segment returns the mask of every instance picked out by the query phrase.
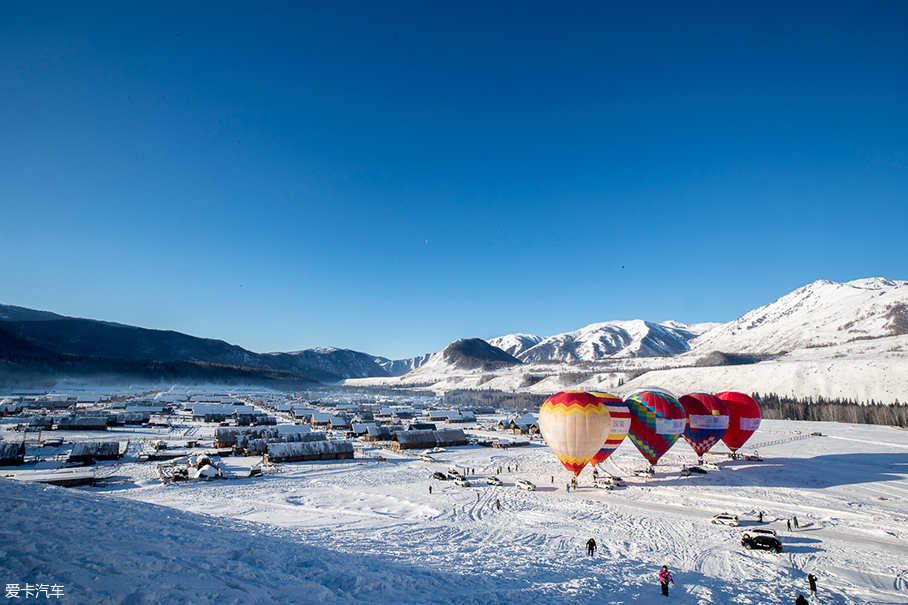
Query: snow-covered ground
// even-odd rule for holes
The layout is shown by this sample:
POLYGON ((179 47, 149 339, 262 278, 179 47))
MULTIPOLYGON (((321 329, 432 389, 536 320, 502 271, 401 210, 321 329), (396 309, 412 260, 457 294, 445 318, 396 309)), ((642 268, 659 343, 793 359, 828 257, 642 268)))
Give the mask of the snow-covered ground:
MULTIPOLYGON (((680 440, 660 462, 654 479, 635 478, 632 471, 647 465, 628 439, 603 467, 626 478, 628 487, 608 492, 592 488, 589 468, 583 472, 578 491, 564 491, 570 476, 541 442, 506 450, 471 446, 433 454, 437 462, 421 462, 416 456, 377 451, 387 462, 367 457, 348 462, 283 464, 277 473, 255 478, 163 485, 154 479, 153 464, 132 461, 98 468, 115 481, 107 487, 65 489, 0 479, 0 565, 5 585, 61 586, 61 603, 635 603, 662 602, 655 574, 664 563, 676 578, 669 602, 692 604, 791 604, 799 593, 807 593, 806 573, 819 576, 819 604, 905 604, 908 594, 908 432, 888 427, 766 420, 748 444, 757 446, 764 462, 736 461, 709 455, 723 470, 682 478, 680 466, 695 462, 693 451, 680 440), (758 510, 782 538, 783 554, 748 551, 739 545, 742 532, 755 525, 758 510), (476 472, 470 489, 431 479, 431 472, 453 465, 476 472), (723 512, 740 515, 742 528, 711 525, 710 516, 723 512), (540 488, 533 493, 514 488, 517 477, 531 479, 540 488), (585 556, 585 543, 592 536, 600 546, 594 557, 585 556), (503 487, 484 484, 502 466, 503 487), (801 529, 789 533, 785 521, 796 515, 801 529), (784 442, 815 431, 824 434, 784 442)), ((258 460, 226 458, 237 471, 258 460)), ((22 593, 9 603, 30 602, 22 593)))

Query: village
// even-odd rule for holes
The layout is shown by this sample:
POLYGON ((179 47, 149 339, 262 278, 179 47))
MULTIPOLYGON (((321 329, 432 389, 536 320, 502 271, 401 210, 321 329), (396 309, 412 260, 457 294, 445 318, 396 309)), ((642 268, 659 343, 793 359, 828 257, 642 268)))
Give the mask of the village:
POLYGON ((155 475, 163 482, 203 479, 252 477, 271 472, 280 464, 323 461, 385 460, 388 455, 407 455, 428 450, 476 445, 495 448, 528 445, 539 434, 535 415, 501 412, 491 407, 445 406, 444 397, 432 396, 401 397, 352 395, 334 392, 314 393, 304 392, 218 391, 169 389, 165 391, 119 392, 11 392, 0 397, 2 436, 0 443, 0 466, 5 477, 68 487, 107 484, 124 463, 154 467, 155 475))

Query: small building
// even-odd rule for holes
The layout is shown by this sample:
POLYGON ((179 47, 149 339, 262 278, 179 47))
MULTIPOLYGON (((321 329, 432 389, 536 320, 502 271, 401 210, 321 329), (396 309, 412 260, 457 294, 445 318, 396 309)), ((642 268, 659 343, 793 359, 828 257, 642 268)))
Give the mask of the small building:
POLYGON ((108 416, 69 416, 61 418, 57 424, 57 430, 74 430, 85 431, 89 430, 106 431, 108 424, 108 416))
POLYGON ((436 439, 436 445, 439 447, 449 447, 466 446, 469 442, 463 430, 464 429, 443 429, 434 432, 436 439))
POLYGON ((366 428, 366 432, 363 438, 366 441, 372 442, 379 441, 388 441, 392 439, 395 434, 404 428, 397 426, 384 426, 370 426, 366 428))
POLYGON ((408 426, 407 430, 426 430, 435 431, 438 427, 433 423, 412 423, 408 426))
POLYGON ((73 448, 69 456, 68 461, 72 463, 76 463, 89 464, 96 461, 111 460, 120 459, 125 452, 126 443, 115 442, 84 442, 74 444, 73 448))
POLYGON ((393 450, 426 449, 436 447, 435 431, 429 430, 409 430, 407 431, 399 431, 392 436, 390 445, 393 450))
POLYGON ((270 462, 295 462, 325 460, 345 460, 354 458, 354 451, 353 444, 349 441, 315 441, 311 442, 273 443, 268 444, 268 458, 270 462))
POLYGON ((310 424, 314 427, 319 427, 317 426, 327 427, 332 419, 332 415, 325 413, 319 412, 315 412, 311 414, 310 424))
POLYGON ((345 436, 349 438, 356 437, 361 437, 366 435, 369 428, 372 427, 377 427, 377 425, 373 423, 366 423, 352 422, 349 430, 345 432, 345 436))
POLYGON ((18 414, 22 412, 23 406, 17 402, 12 404, 4 404, 0 405, 0 416, 4 416, 18 414))
POLYGON ((351 429, 351 424, 348 418, 344 416, 332 416, 329 420, 328 424, 328 428, 335 430, 341 430, 346 431, 351 429))
POLYGON ((53 416, 33 416, 28 423, 28 428, 35 431, 40 430, 50 430, 53 425, 53 416))
POLYGON ((126 412, 111 415, 111 424, 118 425, 136 425, 147 424, 150 420, 151 413, 145 412, 126 411, 126 412))
POLYGON ((288 435, 307 434, 312 432, 310 425, 300 424, 282 424, 274 426, 278 435, 284 436, 288 435))
POLYGON ((26 451, 24 442, 0 442, 0 466, 17 466, 23 464, 26 451))

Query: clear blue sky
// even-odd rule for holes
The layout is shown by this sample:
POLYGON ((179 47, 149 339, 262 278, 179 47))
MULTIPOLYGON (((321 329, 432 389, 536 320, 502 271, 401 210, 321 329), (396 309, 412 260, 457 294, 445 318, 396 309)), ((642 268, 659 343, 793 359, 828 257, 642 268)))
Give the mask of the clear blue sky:
POLYGON ((260 352, 336 346, 398 359, 439 350, 455 339, 523 332, 550 335, 613 319, 729 321, 816 279, 908 278, 908 2, 761 2, 513 2, 62 3, 0 2, 0 303, 217 338, 260 352))

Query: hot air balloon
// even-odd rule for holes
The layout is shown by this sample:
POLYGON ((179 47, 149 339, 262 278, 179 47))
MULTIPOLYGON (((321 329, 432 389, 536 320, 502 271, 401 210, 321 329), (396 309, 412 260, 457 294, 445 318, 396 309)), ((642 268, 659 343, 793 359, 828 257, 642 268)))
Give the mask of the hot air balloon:
POLYGON ((566 468, 577 476, 607 438, 611 422, 609 413, 604 404, 596 397, 588 393, 580 391, 565 391, 553 395, 544 402, 539 414, 539 428, 547 444, 566 468))
POLYGON ((598 398, 606 407, 611 417, 609 433, 607 439, 590 461, 593 466, 605 461, 619 446, 625 438, 630 428, 630 421, 631 415, 626 403, 616 396, 608 393, 593 392, 591 394, 598 398))
POLYGON ((748 395, 736 392, 723 392, 716 395, 719 399, 725 402, 729 410, 729 426, 722 440, 733 454, 742 446, 759 427, 761 423, 761 411, 758 403, 748 395))
POLYGON ((660 391, 644 391, 636 392, 625 399, 631 413, 631 425, 629 436, 635 445, 651 465, 655 465, 659 459, 677 440, 684 430, 686 417, 684 409, 674 396, 660 389, 660 391))
POLYGON ((695 393, 683 396, 679 400, 687 415, 687 421, 683 437, 691 446, 697 454, 700 464, 705 453, 723 437, 729 425, 729 410, 725 402, 713 395, 702 393, 695 393))

